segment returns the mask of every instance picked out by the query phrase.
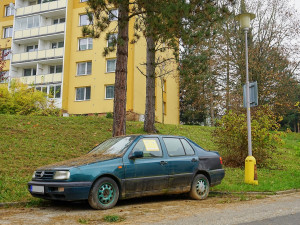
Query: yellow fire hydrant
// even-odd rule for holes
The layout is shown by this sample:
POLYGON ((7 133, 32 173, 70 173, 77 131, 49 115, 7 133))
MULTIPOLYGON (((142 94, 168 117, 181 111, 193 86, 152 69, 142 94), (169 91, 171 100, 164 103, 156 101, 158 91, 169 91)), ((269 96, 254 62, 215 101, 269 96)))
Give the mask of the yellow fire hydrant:
POLYGON ((245 160, 245 183, 250 184, 258 185, 257 174, 256 160, 255 159, 253 156, 247 156, 247 158, 245 160))

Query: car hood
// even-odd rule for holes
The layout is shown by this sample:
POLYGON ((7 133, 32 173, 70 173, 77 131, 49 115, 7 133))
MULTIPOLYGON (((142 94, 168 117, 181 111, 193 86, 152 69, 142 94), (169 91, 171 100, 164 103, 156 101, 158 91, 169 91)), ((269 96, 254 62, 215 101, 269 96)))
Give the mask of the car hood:
POLYGON ((97 162, 104 161, 116 158, 120 158, 122 156, 120 155, 113 155, 95 154, 89 154, 76 158, 70 159, 68 160, 55 163, 51 164, 38 168, 38 170, 56 169, 63 168, 77 167, 97 162))

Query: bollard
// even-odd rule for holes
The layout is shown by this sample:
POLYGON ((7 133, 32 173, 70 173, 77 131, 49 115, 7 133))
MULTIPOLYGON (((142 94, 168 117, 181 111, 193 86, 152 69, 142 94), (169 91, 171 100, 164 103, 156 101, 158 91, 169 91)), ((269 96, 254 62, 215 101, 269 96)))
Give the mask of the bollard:
POLYGON ((252 156, 247 156, 247 158, 245 160, 245 183, 250 184, 258 185, 257 174, 256 161, 254 157, 252 156))

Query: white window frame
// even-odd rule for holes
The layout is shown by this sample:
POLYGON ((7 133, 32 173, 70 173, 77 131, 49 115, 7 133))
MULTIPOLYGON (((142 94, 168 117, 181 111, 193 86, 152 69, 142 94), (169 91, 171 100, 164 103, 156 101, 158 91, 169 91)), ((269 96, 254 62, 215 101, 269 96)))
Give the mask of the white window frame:
POLYGON ((118 34, 117 33, 113 33, 108 35, 107 43, 107 47, 112 47, 114 46, 109 46, 115 38, 116 41, 118 37, 118 34))
POLYGON ((49 74, 62 73, 63 71, 63 65, 62 64, 60 65, 50 65, 49 68, 49 74), (61 70, 61 72, 57 72, 57 67, 61 67, 62 72, 61 70), (51 73, 51 67, 54 67, 54 73, 51 73))
POLYGON ((90 21, 89 22, 89 18, 87 14, 83 14, 79 15, 79 26, 85 26, 93 24, 94 23, 90 21), (83 23, 82 18, 85 18, 83 17, 87 17, 87 21, 88 21, 87 23, 83 23))
POLYGON ((65 23, 66 18, 64 17, 60 17, 62 18, 54 18, 52 22, 53 25, 64 23, 65 23), (53 22, 56 20, 57 20, 57 23, 53 22), (63 20, 63 21, 62 22, 62 20, 63 20))
POLYGON ((4 27, 3 30, 3 38, 11 38, 13 34, 13 26, 8 26, 10 27, 4 27))
POLYGON ((25 52, 26 51, 27 52, 31 52, 38 51, 38 44, 33 44, 35 45, 30 45, 26 46, 25 52), (32 47, 33 51, 27 51, 28 49, 26 48, 31 47, 32 47))
POLYGON ((109 16, 108 14, 109 21, 117 21, 118 19, 118 13, 119 15, 118 9, 111 9, 113 10, 109 10, 109 16))
POLYGON ((78 40, 78 50, 81 51, 89 50, 93 49, 93 38, 81 38, 79 39, 78 40), (81 45, 80 42, 83 41, 86 40, 86 45, 81 45), (84 49, 79 48, 82 46, 86 46, 86 48, 84 49), (91 48, 89 48, 89 47, 91 43, 91 48))
POLYGON ((112 59, 107 59, 106 62, 106 73, 114 73, 116 70, 116 58, 112 59), (110 61, 115 61, 115 66, 114 70, 110 70, 109 72, 108 67, 108 62, 112 62, 110 61))
POLYGON ((11 49, 9 48, 5 49, 1 49, 2 53, 2 55, 1 55, 3 60, 10 60, 11 58, 11 49), (4 55, 7 54, 6 56, 4 55))
POLYGON ((14 8, 12 7, 9 6, 11 5, 7 5, 6 7, 5 5, 5 17, 12 16, 14 16, 14 8))
POLYGON ((113 91, 114 89, 114 86, 116 85, 106 85, 105 88, 105 99, 114 99, 114 90, 113 92, 113 97, 108 97, 107 94, 107 90, 108 92, 107 88, 109 87, 113 87, 113 91))
POLYGON ((36 68, 24 68, 23 71, 23 77, 27 77, 29 76, 25 76, 25 71, 26 69, 30 69, 31 71, 30 77, 31 76, 36 76, 37 75, 37 71, 36 68), (35 74, 33 73, 34 71, 35 69, 35 74))
POLYGON ((92 74, 92 61, 88 61, 86 62, 81 62, 77 63, 77 76, 91 75, 92 74), (79 66, 83 64, 85 64, 85 70, 84 74, 79 74, 79 66), (91 63, 91 67, 90 71, 91 71, 89 74, 88 72, 88 63, 91 63))
POLYGON ((89 101, 91 99, 91 86, 87 86, 85 87, 76 87, 75 90, 75 101, 89 101), (84 89, 84 98, 82 99, 77 99, 77 90, 79 89, 84 89), (86 92, 87 88, 89 88, 90 90, 90 98, 89 99, 85 98, 88 96, 86 96, 87 90, 86 92))
POLYGON ((19 30, 30 29, 38 27, 40 27, 41 21, 40 22, 41 18, 40 15, 35 15, 26 17, 22 18, 19 18, 15 19, 15 30, 19 30), (31 20, 32 18, 32 26, 29 27, 29 20, 31 20))
POLYGON ((53 49, 60 48, 64 48, 64 41, 54 41, 56 42, 51 42, 51 47, 50 45, 51 49, 53 49), (59 47, 59 43, 63 43, 63 47, 59 47), (57 47, 53 48, 53 44, 56 44, 56 46, 57 47))

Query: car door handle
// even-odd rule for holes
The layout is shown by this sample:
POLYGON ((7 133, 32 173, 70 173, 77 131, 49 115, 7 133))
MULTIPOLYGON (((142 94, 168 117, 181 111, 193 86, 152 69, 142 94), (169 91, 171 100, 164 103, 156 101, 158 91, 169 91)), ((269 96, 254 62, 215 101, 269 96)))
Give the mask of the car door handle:
POLYGON ((166 165, 168 163, 165 161, 161 161, 160 164, 162 165, 166 165))
POLYGON ((192 162, 196 162, 199 161, 195 158, 194 158, 190 161, 192 162))

